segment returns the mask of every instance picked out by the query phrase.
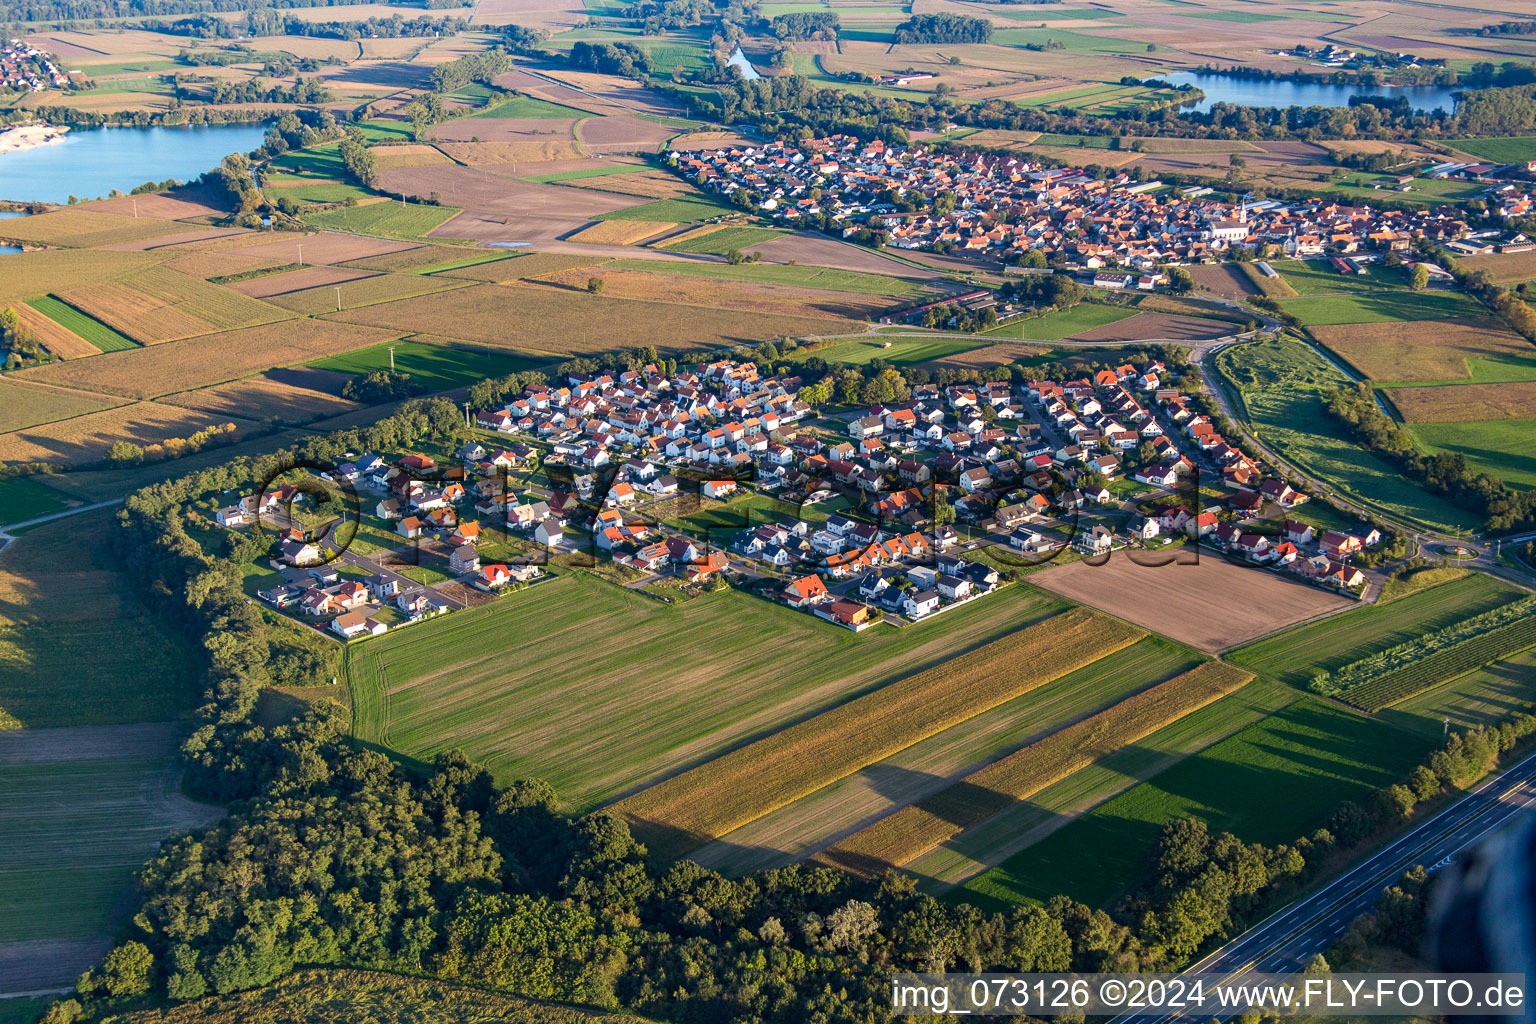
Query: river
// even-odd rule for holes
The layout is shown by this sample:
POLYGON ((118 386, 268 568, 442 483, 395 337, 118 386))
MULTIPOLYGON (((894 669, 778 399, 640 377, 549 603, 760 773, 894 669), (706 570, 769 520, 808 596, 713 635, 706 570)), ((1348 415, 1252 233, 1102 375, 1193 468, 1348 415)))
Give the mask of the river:
POLYGON ((728 60, 728 64, 737 68, 745 80, 754 80, 762 77, 746 57, 739 44, 733 51, 728 60))
POLYGON ((1174 85, 1191 84, 1205 91, 1205 99, 1190 109, 1203 112, 1216 102, 1262 107, 1317 106, 1348 107, 1350 96, 1361 95, 1406 96, 1417 110, 1451 110, 1454 106, 1450 88, 1434 86, 1381 86, 1337 85, 1326 83, 1298 82, 1290 78, 1262 79, 1207 72, 1183 72, 1159 76, 1174 85))
POLYGON ((72 130, 60 141, 21 151, 0 155, 0 199, 65 203, 72 194, 81 199, 102 198, 115 189, 126 192, 148 181, 191 180, 216 167, 227 154, 253 151, 264 139, 266 124, 252 123, 176 127, 113 127, 72 130))

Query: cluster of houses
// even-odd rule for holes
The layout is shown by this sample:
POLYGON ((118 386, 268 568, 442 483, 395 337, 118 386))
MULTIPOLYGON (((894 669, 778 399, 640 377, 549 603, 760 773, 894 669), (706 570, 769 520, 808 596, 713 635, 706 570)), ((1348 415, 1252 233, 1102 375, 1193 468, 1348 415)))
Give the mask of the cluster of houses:
POLYGON ((792 577, 777 596, 790 607, 800 609, 855 632, 883 620, 886 615, 900 615, 911 621, 922 620, 948 607, 968 602, 993 591, 1000 584, 998 571, 989 565, 941 553, 932 564, 906 566, 897 563, 886 569, 873 569, 846 586, 833 585, 843 592, 835 594, 821 574, 813 573, 792 577))
POLYGON ((50 87, 67 88, 71 85, 69 76, 57 64, 53 56, 19 39, 7 39, 0 47, 0 89, 26 92, 40 92, 50 87))
POLYGON ((1102 179, 1075 168, 1046 168, 1023 157, 941 153, 919 146, 893 146, 840 135, 800 142, 778 142, 670 154, 679 171, 712 192, 730 195, 742 189, 759 195, 762 211, 784 221, 824 214, 851 236, 878 217, 893 247, 956 250, 1005 259, 1033 250, 1089 270, 1111 264, 1142 271, 1172 262, 1202 262, 1234 246, 1274 245, 1287 256, 1308 257, 1333 252, 1406 251, 1418 236, 1446 242, 1468 234, 1468 224, 1448 208, 1396 211, 1344 205, 1321 198, 1292 201, 1266 200, 1234 204, 1211 197, 1212 189, 1196 187, 1177 189, 1119 174, 1102 179), (917 213, 901 213, 893 199, 918 206, 917 213))
POLYGON ((1278 534, 1259 533, 1236 524, 1223 522, 1207 535, 1207 541, 1220 549, 1254 564, 1282 569, 1316 584, 1351 593, 1361 593, 1366 583, 1365 575, 1348 560, 1382 541, 1380 531, 1366 525, 1355 532, 1324 531, 1319 534, 1311 525, 1287 518, 1278 534))

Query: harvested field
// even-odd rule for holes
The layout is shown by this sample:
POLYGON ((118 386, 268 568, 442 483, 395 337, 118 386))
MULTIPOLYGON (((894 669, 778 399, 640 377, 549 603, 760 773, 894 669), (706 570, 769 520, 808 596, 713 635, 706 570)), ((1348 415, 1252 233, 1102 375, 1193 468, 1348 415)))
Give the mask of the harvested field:
POLYGON ((99 354, 98 348, 25 302, 9 307, 15 310, 23 324, 32 332, 48 351, 59 358, 68 359, 99 354))
POLYGON ((372 276, 371 272, 340 267, 316 266, 287 272, 263 276, 230 284, 226 286, 245 295, 258 298, 267 298, 327 285, 335 285, 372 276))
POLYGON ((1272 298, 1295 297, 1298 293, 1284 277, 1277 274, 1273 276, 1266 275, 1252 263, 1239 264, 1235 269, 1246 277, 1250 287, 1257 292, 1272 298))
POLYGON ((932 272, 921 270, 880 255, 869 249, 856 246, 821 235, 805 233, 791 233, 753 247, 765 261, 778 262, 793 260, 801 264, 815 265, 899 277, 933 277, 932 272))
POLYGON ((400 332, 300 319, 104 355, 42 366, 17 372, 17 378, 142 399, 223 382, 284 365, 302 363, 396 337, 400 332))
POLYGON ((60 293, 61 299, 134 339, 149 344, 272 322, 288 317, 282 310, 224 287, 162 267, 154 267, 126 275, 117 282, 99 284, 60 293))
POLYGON ((228 213, 212 189, 196 185, 188 185, 167 192, 101 200, 82 205, 84 210, 132 217, 182 221, 208 217, 223 217, 228 213))
POLYGON ((187 225, 184 233, 167 236, 141 239, 116 243, 101 248, 120 251, 152 251, 162 249, 174 249, 196 242, 210 242, 233 238, 245 238, 251 233, 237 228, 204 228, 200 229, 187 225))
POLYGON ((1495 382, 1503 380, 1536 379, 1536 348, 1492 317, 1405 323, 1391 322, 1309 327, 1309 333, 1362 375, 1377 382, 1440 381, 1495 382))
POLYGON ((1139 640, 1143 633, 1083 609, 1072 609, 993 642, 963 660, 911 676, 773 734, 615 804, 611 810, 631 821, 637 835, 659 856, 674 858, 850 773, 1139 640))
POLYGON ((1140 566, 1120 552, 1102 566, 1083 561, 1048 568, 1029 576, 1031 584, 1119 616, 1203 651, 1216 652, 1301 622, 1355 607, 1353 600, 1268 571, 1237 566, 1222 557, 1202 552, 1198 564, 1171 564, 1158 567, 1140 566))
POLYGON ((964 141, 966 145, 984 148, 1009 149, 1023 148, 1033 143, 1039 138, 1041 133, 1032 131, 1017 131, 984 129, 965 136, 964 141))
POLYGON ((814 859, 861 874, 872 874, 907 863, 949 839, 1106 756, 1135 743, 1159 729, 1241 688, 1254 678, 1252 674, 1218 662, 1209 662, 1143 691, 986 766, 936 794, 900 810, 829 848, 814 859))
POLYGON ((65 209, 4 221, 0 226, 0 237, 52 245, 75 247, 91 247, 198 231, 196 227, 149 218, 136 218, 110 213, 100 213, 77 209, 65 209))
POLYGON ((543 253, 533 253, 507 260, 444 271, 440 276, 494 283, 504 283, 521 279, 534 280, 547 274, 576 269, 604 266, 612 260, 607 257, 589 257, 577 254, 543 253))
POLYGON ((566 241, 608 245, 629 245, 676 227, 675 223, 623 220, 619 221, 599 221, 567 237, 566 241))
POLYGON ((664 125, 630 116, 607 116, 586 119, 575 124, 575 133, 581 147, 593 156, 608 156, 638 153, 655 153, 665 140, 676 134, 676 130, 664 125))
POLYGON ((933 361, 931 366, 963 369, 987 369, 1041 354, 1045 348, 1016 343, 998 343, 947 355, 933 361))
POLYGON ((162 265, 169 269, 205 279, 218 278, 281 265, 286 262, 258 256, 248 255, 238 249, 222 251, 200 251, 180 250, 162 265))
POLYGON ((686 230, 670 237, 661 244, 659 248, 670 249, 675 246, 685 246, 693 242, 697 242, 711 235, 726 229, 726 224, 703 224, 686 230))
POLYGON ((760 342, 778 335, 841 334, 860 329, 855 322, 840 318, 778 315, 679 306, 663 302, 635 301, 539 285, 484 285, 326 315, 324 319, 389 328, 398 333, 419 332, 558 357, 603 352, 634 345, 637 337, 668 349, 760 342), (687 321, 678 319, 686 308, 687 321))
POLYGON ((311 315, 337 310, 338 303, 344 309, 387 302, 464 286, 464 281, 410 274, 382 274, 370 276, 361 276, 352 280, 274 296, 272 301, 276 304, 299 313, 311 315))
POLYGON ((12 254, 7 257, 4 276, 0 276, 0 301, 29 298, 109 280, 138 269, 155 266, 160 259, 146 254, 95 250, 75 250, 53 249, 12 254))
POLYGON ((1263 152, 1261 148, 1255 144, 1239 140, 1202 139, 1166 137, 1144 137, 1130 140, 1132 144, 1140 142, 1142 152, 1150 154, 1194 153, 1211 154, 1219 154, 1263 152))
MULTIPOLYGON (((207 427, 233 421, 228 417, 219 417, 149 402, 139 402, 0 435, 0 462, 59 462, 71 464, 99 461, 114 442, 124 440, 143 446, 158 444, 174 438, 185 438, 207 427)), ((248 421, 236 421, 237 428, 246 429, 255 425, 248 421)))
POLYGON ((276 241, 245 247, 240 250, 241 256, 270 259, 276 263, 303 263, 307 265, 330 265, 352 262, 373 256, 400 251, 415 247, 413 243, 394 241, 323 232, 315 235, 292 235, 276 241))
POLYGON ((27 384, 8 379, 0 380, 0 433, 7 432, 86 414, 122 404, 122 399, 76 391, 27 384))
POLYGON ((383 169, 399 167, 411 167, 445 165, 454 163, 451 159, 433 146, 414 144, 375 147, 372 151, 376 167, 383 169))
POLYGON ((540 281, 584 292, 590 276, 603 279, 605 297, 633 299, 796 316, 827 314, 855 319, 891 308, 892 302, 884 297, 762 283, 752 283, 649 273, 643 271, 607 268, 593 271, 573 270, 544 275, 540 281))
POLYGON ((1257 289, 1241 267, 1229 265, 1212 265, 1191 267, 1190 274, 1197 286, 1224 298, 1235 299, 1242 299, 1257 293, 1257 289))
POLYGON ((1396 388, 1385 391, 1386 395, 1407 423, 1441 423, 1530 418, 1536 407, 1536 381, 1396 388))
POLYGON ((1073 335, 1075 341, 1118 341, 1169 340, 1180 342, 1210 340, 1232 333, 1232 324, 1221 321, 1162 313, 1140 313, 1128 318, 1073 335))
POLYGON ((1509 283, 1536 280, 1536 249, 1526 252, 1466 257, 1456 259, 1457 265, 1468 272, 1487 271, 1496 283, 1509 283))
POLYGON ((605 175, 559 182, 566 186, 647 198, 658 199, 696 194, 696 190, 676 175, 661 170, 645 170, 632 173, 605 175))
POLYGON ((573 129, 576 122, 575 117, 555 118, 484 118, 470 117, 442 123, 432 128, 432 138, 437 147, 449 143, 492 144, 549 144, 574 145, 573 129))
POLYGON ((207 388, 178 393, 162 398, 160 402, 220 417, 241 417, 258 421, 277 420, 287 423, 301 423, 344 413, 358 408, 357 404, 325 392, 301 387, 276 379, 271 375, 262 375, 207 388))
POLYGON ((598 214, 639 205, 643 198, 517 180, 517 172, 527 172, 504 164, 483 169, 466 167, 402 168, 379 173, 384 188, 422 197, 434 192, 464 211, 433 232, 446 238, 533 243, 554 241, 592 221, 598 214))
POLYGON ((481 142, 445 141, 438 143, 438 148, 456 162, 472 167, 512 164, 526 164, 550 161, 580 159, 588 156, 575 141, 553 140, 540 142, 481 142))
POLYGON ((391 273, 416 270, 423 267, 429 267, 456 260, 472 258, 485 253, 485 250, 446 245, 423 245, 418 247, 366 258, 349 262, 346 266, 362 270, 391 273))

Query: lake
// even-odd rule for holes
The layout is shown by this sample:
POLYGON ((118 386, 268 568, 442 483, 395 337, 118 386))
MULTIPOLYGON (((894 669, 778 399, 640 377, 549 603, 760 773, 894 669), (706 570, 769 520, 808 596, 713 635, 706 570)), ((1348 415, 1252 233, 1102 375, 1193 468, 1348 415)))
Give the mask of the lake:
POLYGON ((1159 76, 1174 85, 1191 84, 1206 92, 1206 98, 1190 109, 1203 112, 1216 102, 1262 107, 1314 106, 1347 107, 1351 96, 1361 95, 1406 96, 1417 110, 1450 110, 1455 107, 1450 88, 1433 86, 1368 86, 1299 82, 1289 78, 1262 79, 1203 72, 1183 72, 1159 76))
POLYGON ((727 63, 738 68, 744 80, 754 80, 762 77, 746 57, 738 44, 729 58, 727 63))
MULTIPOLYGON (((18 218, 27 216, 26 211, 20 211, 0 210, 0 220, 18 218)), ((16 253, 23 251, 20 247, 10 245, 0 244, 0 255, 16 253)))
POLYGON ((125 192, 148 181, 190 180, 217 166, 227 154, 252 151, 263 142, 265 123, 170 127, 112 127, 71 130, 62 141, 0 156, 0 199, 66 203, 70 195, 83 199, 102 198, 115 189, 125 192))

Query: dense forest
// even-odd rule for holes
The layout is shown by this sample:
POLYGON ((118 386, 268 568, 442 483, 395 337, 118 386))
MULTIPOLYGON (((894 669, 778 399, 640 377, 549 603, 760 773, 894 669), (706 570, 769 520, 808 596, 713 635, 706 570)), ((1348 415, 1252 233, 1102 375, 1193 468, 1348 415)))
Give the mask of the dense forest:
POLYGON ((165 16, 204 13, 222 13, 263 9, 286 9, 360 5, 377 0, 9 0, 5 6, 7 18, 20 21, 54 21, 125 18, 151 16, 165 16))
POLYGON ((208 14, 168 21, 152 20, 142 23, 146 30, 204 38, 227 38, 268 37, 285 35, 352 40, 367 38, 404 38, 427 37, 460 32, 469 28, 470 22, 463 18, 439 18, 423 15, 408 19, 399 14, 349 21, 314 21, 272 9, 263 8, 246 12, 242 18, 231 20, 208 14))
POLYGON ((822 12, 794 12, 775 16, 770 23, 770 30, 775 37, 782 40, 833 40, 837 38, 840 26, 839 16, 835 12, 826 11, 822 12))
POLYGON ((227 534, 222 552, 208 553, 186 531, 185 505, 209 491, 252 488, 296 463, 325 467, 348 452, 407 448, 429 438, 453 441, 461 430, 461 411, 444 399, 414 399, 378 423, 312 438, 282 454, 239 458, 132 494, 121 512, 117 554, 159 612, 202 640, 206 697, 183 753, 192 794, 229 803, 229 816, 199 833, 167 842, 141 873, 142 902, 122 940, 53 1016, 71 1020, 84 1000, 91 1013, 258 987, 303 964, 363 966, 444 977, 529 996, 612 1006, 679 1022, 871 1022, 891 1019, 882 979, 887 970, 1143 970, 1184 965, 1206 944, 1236 931, 1312 874, 1330 855, 1400 821, 1420 802, 1480 774, 1536 724, 1522 715, 1500 727, 1456 735, 1408 778, 1362 804, 1342 804, 1326 827, 1286 845, 1266 847, 1211 833, 1196 819, 1171 820, 1161 831, 1141 881, 1112 914, 1059 897, 1042 906, 992 913, 919 895, 906 875, 859 878, 833 869, 801 866, 729 879, 689 862, 663 863, 650 858, 622 821, 600 812, 576 819, 560 814, 557 795, 536 779, 495 786, 486 772, 451 750, 416 772, 348 741, 339 710, 324 700, 286 723, 262 725, 254 714, 262 687, 320 685, 336 674, 335 650, 264 614, 243 592, 240 568, 265 546, 261 534, 227 534))
POLYGON ((993 26, 989 20, 968 15, 939 13, 914 15, 896 27, 893 38, 896 44, 981 44, 991 41, 993 26))
POLYGON ((628 77, 640 77, 651 73, 652 67, 648 53, 640 47, 625 43, 590 43, 582 41, 573 45, 569 58, 571 64, 577 68, 628 77))

